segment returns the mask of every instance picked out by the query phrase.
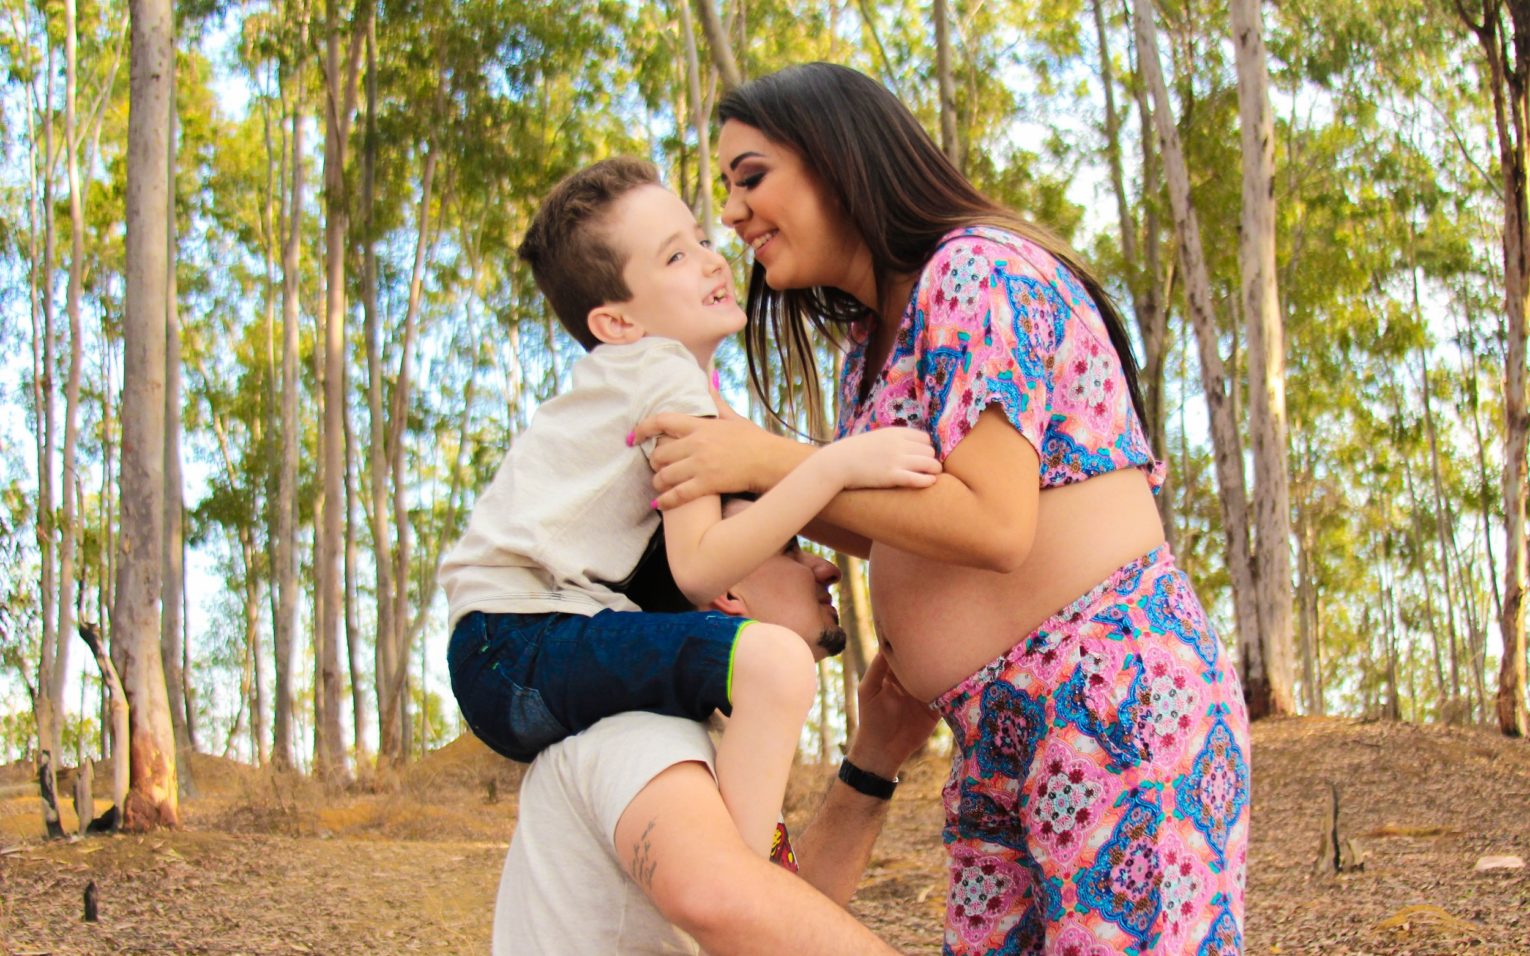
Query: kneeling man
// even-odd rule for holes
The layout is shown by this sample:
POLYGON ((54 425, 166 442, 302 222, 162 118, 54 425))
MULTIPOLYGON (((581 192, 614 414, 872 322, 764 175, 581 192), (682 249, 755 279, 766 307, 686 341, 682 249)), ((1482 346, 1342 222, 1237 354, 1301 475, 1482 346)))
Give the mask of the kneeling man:
MULTIPOLYGON (((705 951, 710 954, 886 954, 894 952, 843 909, 856 887, 886 815, 897 771, 930 734, 936 719, 928 707, 905 694, 878 657, 859 686, 860 728, 840 772, 813 820, 796 840, 796 853, 780 828, 775 865, 748 850, 723 806, 712 771, 713 747, 703 723, 639 712, 617 715, 540 753, 527 772, 520 794, 519 818, 501 880, 494 917, 494 954, 663 954, 705 951)), ((846 643, 828 589, 840 577, 834 565, 792 544, 707 607, 792 628, 807 640, 819 658, 839 652, 846 643)))

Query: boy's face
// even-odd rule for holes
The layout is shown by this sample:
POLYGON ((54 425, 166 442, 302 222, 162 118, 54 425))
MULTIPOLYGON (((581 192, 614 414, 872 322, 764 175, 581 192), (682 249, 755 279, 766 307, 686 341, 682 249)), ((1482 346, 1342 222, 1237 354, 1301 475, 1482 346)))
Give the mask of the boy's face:
POLYGON ((684 344, 705 368, 719 343, 742 328, 746 317, 732 293, 732 275, 727 261, 710 247, 701 228, 685 203, 674 192, 654 184, 632 190, 614 206, 608 226, 613 245, 628 255, 623 275, 633 296, 625 302, 604 304, 600 309, 619 313, 645 334, 671 338, 684 344))

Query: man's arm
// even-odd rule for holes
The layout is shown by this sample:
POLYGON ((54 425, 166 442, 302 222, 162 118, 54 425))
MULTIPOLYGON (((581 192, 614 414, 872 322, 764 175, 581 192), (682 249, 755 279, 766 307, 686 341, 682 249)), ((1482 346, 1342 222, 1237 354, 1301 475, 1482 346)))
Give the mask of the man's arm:
POLYGON ((885 956, 896 952, 813 887, 748 850, 727 813, 710 772, 701 763, 689 762, 673 765, 653 779, 629 804, 615 829, 615 849, 622 866, 668 920, 692 935, 710 956, 776 956, 781 953, 885 956))
MULTIPOLYGON (((866 796, 835 778, 814 818, 794 841, 800 875, 839 905, 846 905, 858 885, 889 810, 890 801, 866 796)), ((894 779, 904 762, 929 736, 937 719, 929 707, 907 693, 887 668, 886 660, 879 655, 867 670, 858 690, 861 724, 846 756, 858 768, 888 779, 894 779)))

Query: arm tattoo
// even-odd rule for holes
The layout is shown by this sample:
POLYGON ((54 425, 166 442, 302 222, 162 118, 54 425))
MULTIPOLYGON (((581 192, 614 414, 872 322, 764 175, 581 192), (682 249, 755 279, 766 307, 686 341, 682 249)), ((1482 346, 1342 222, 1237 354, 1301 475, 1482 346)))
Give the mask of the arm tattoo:
POLYGON ((653 858, 653 849, 650 836, 656 825, 656 818, 649 821, 642 834, 634 843, 631 863, 629 868, 633 879, 646 890, 651 890, 658 861, 653 858))

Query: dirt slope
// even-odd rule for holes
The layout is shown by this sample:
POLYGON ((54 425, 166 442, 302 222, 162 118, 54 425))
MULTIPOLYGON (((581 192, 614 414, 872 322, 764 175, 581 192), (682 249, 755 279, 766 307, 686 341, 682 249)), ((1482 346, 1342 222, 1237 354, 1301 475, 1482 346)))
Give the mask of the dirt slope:
MULTIPOLYGON (((470 740, 453 743, 400 777, 329 795, 313 783, 199 756, 196 766, 199 796, 185 803, 186 826, 178 832, 50 844, 42 842, 35 796, 7 791, 0 813, 0 954, 485 953, 493 896, 514 817, 515 770, 470 740), (95 881, 102 901, 100 923, 81 922, 81 895, 87 881, 95 881)), ((1255 728, 1253 826, 1247 934, 1248 953, 1399 954, 1473 953, 1530 956, 1530 870, 1473 871, 1480 856, 1515 854, 1530 861, 1530 742, 1505 740, 1488 731, 1316 719, 1265 722, 1255 728), (1341 836, 1354 838, 1366 859, 1364 871, 1330 878, 1311 875, 1330 781, 1340 785, 1341 836)), ((911 953, 938 953, 945 877, 939 834, 944 760, 934 758, 909 771, 853 909, 890 942, 911 953)), ((806 818, 829 771, 806 766, 797 772, 788 799, 789 821, 806 818)))

